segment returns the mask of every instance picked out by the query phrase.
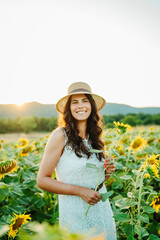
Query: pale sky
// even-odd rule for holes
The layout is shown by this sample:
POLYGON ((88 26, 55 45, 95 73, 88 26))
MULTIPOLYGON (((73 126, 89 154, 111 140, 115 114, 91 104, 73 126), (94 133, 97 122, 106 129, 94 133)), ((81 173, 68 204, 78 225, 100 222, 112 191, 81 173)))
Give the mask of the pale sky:
POLYGON ((0 100, 0 104, 5 104, 12 103, 21 104, 25 102, 37 101, 46 104, 51 104, 55 103, 67 93, 67 89, 70 84, 76 81, 84 81, 91 85, 93 93, 103 96, 106 100, 106 102, 127 104, 135 107, 160 106, 160 7, 160 0, 63 0, 16 0, 0 0, 0 100))

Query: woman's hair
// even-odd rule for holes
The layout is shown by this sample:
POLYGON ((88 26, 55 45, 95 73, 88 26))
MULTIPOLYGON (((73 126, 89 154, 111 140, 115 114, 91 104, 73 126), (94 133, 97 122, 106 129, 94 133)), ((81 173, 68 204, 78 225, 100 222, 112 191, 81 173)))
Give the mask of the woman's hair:
MULTIPOLYGON (((77 123, 76 119, 72 116, 70 108, 71 100, 71 96, 70 96, 65 106, 64 112, 63 115, 59 115, 58 122, 58 127, 63 126, 68 137, 68 141, 67 144, 70 144, 78 157, 82 157, 82 154, 86 154, 88 159, 92 154, 89 150, 84 143, 82 138, 77 134, 79 134, 79 130, 77 128, 77 123)), ((93 149, 99 150, 103 150, 104 148, 104 144, 102 140, 101 141, 102 127, 101 129, 102 124, 101 120, 101 116, 97 111, 96 105, 94 100, 90 94, 85 94, 91 104, 91 113, 87 121, 87 133, 89 136, 89 140, 93 149)), ((96 154, 100 162, 104 156, 103 152, 101 152, 96 154)))

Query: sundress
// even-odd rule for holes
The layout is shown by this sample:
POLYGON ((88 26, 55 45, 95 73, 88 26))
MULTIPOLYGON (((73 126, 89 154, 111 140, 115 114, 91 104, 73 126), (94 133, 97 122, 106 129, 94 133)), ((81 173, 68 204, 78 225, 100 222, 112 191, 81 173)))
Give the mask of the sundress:
MULTIPOLYGON (((93 236, 104 234, 106 236, 106 240, 115 240, 117 239, 115 222, 113 216, 112 209, 108 198, 104 203, 101 199, 96 205, 91 205, 86 217, 85 219, 85 214, 89 204, 84 201, 83 199, 78 196, 72 195, 66 195, 58 194, 59 206, 59 227, 67 228, 69 232, 74 233, 78 233, 83 234, 88 233, 92 233, 93 236)), ((64 150, 59 160, 55 170, 57 180, 69 184, 82 186, 95 189, 98 179, 96 178, 102 176, 101 182, 103 182, 106 176, 102 174, 104 169, 103 160, 101 163, 94 152, 88 160, 86 155, 84 155, 80 158, 76 155, 71 146, 66 144, 67 142, 67 136, 63 128, 65 135, 65 145, 64 150), (86 167, 86 163, 91 163, 97 165, 98 169, 86 167)), ((83 140, 87 147, 91 149, 91 145, 88 138, 83 140)), ((99 191, 99 193, 104 193, 107 191, 104 183, 102 187, 99 191)))

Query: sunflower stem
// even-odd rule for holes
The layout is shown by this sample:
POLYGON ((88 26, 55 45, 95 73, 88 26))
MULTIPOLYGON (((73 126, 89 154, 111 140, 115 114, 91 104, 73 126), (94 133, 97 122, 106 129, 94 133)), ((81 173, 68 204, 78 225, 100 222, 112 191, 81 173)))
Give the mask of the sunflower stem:
POLYGON ((141 176, 140 183, 139 194, 138 209, 138 235, 140 240, 141 238, 141 229, 140 231, 141 224, 141 220, 139 219, 140 215, 140 205, 141 201, 142 189, 143 184, 144 174, 145 171, 143 171, 141 176))

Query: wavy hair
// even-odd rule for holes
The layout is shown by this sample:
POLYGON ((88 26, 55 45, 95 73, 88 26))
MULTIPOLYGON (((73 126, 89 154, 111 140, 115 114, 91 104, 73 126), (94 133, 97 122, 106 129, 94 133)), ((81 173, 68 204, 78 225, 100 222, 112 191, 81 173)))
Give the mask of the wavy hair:
MULTIPOLYGON (((71 100, 71 96, 70 96, 65 106, 64 113, 61 115, 59 115, 58 122, 58 127, 63 126, 67 135, 68 139, 67 144, 72 146, 73 149, 78 157, 82 157, 82 154, 86 155, 88 159, 92 154, 89 150, 84 143, 82 138, 77 134, 79 134, 79 130, 77 128, 77 123, 76 119, 72 116, 70 108, 71 100)), ((98 113, 95 102, 91 95, 89 94, 85 94, 91 104, 91 113, 88 119, 87 120, 87 127, 86 131, 89 136, 89 141, 93 149, 102 150, 104 150, 104 143, 101 138, 102 132, 102 124, 101 117, 100 113, 98 113)), ((96 154, 98 158, 100 162, 104 156, 103 152, 101 152, 96 154)))

